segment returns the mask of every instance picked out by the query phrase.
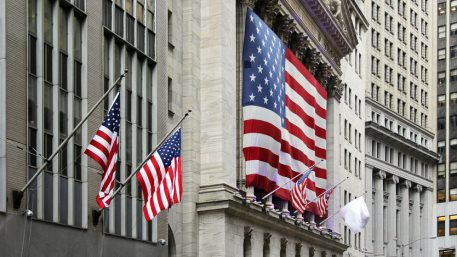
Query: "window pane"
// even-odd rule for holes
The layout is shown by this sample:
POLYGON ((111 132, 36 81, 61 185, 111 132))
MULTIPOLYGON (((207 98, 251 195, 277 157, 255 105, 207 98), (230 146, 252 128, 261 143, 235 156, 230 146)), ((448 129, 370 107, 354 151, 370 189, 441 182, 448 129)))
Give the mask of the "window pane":
POLYGON ((60 68, 59 77, 59 82, 61 89, 66 90, 67 90, 67 55, 61 52, 59 58, 59 64, 60 68))
POLYGON ((68 132, 68 96, 67 98, 68 93, 65 91, 61 90, 60 92, 59 107, 59 129, 61 136, 66 136, 68 132))
POLYGON ((44 0, 43 3, 43 31, 44 39, 47 43, 52 44, 53 39, 52 28, 53 25, 52 20, 52 0, 44 0))
POLYGON ((67 35, 68 31, 67 24, 67 19, 66 12, 61 6, 59 9, 59 47, 62 51, 63 50, 67 51, 67 44, 68 46, 67 39, 67 35))
POLYGON ((137 4, 136 17, 138 21, 144 24, 144 6, 139 2, 137 2, 137 4))
POLYGON ((44 87, 43 98, 44 96, 43 100, 44 114, 43 112, 44 118, 43 116, 44 122, 44 129, 52 132, 53 126, 53 102, 52 85, 45 83, 44 87))
POLYGON ((37 90, 36 79, 33 75, 29 75, 28 88, 28 121, 30 126, 36 127, 37 125, 37 90))
POLYGON ((37 20, 36 22, 37 16, 37 1, 35 0, 28 0, 28 26, 29 32, 30 32, 36 35, 37 25, 37 20))
POLYGON ((438 237, 443 236, 445 236, 445 217, 443 216, 441 216, 437 218, 437 235, 438 237))
POLYGON ((82 59, 81 49, 82 39, 82 25, 81 21, 77 18, 75 16, 74 21, 74 27, 73 48, 74 58, 80 60, 82 59))
POLYGON ((82 95, 82 84, 81 86, 82 78, 82 65, 79 61, 75 60, 74 63, 74 90, 75 96, 81 97, 82 95))

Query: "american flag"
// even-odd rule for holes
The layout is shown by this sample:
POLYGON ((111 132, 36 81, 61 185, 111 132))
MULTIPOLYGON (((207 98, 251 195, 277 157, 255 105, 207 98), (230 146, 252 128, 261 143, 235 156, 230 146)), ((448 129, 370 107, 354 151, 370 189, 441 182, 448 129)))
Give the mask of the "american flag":
POLYGON ((99 192, 96 198, 96 200, 100 208, 108 207, 112 199, 118 154, 118 138, 120 123, 120 98, 118 92, 101 126, 92 140, 84 152, 99 164, 103 170, 103 174, 99 192))
POLYGON ((143 166, 136 175, 138 181, 142 188, 145 204, 143 208, 143 212, 146 220, 149 221, 153 219, 161 211, 170 208, 172 205, 181 201, 182 189, 181 151, 181 129, 178 129, 164 144, 158 151, 154 153, 150 159, 143 166))
POLYGON ((317 204, 318 214, 320 217, 324 217, 327 213, 328 207, 328 200, 333 192, 335 187, 332 187, 325 191, 325 192, 323 195, 319 197, 319 200, 317 204))
MULTIPOLYGON (((295 183, 284 183, 316 163, 315 172, 309 176, 306 195, 312 199, 326 190, 326 111, 327 93, 289 48, 288 50, 278 37, 251 9, 247 13, 243 55, 244 70, 243 75, 243 99, 242 99, 244 122, 243 150, 246 163, 246 187, 254 186, 269 192, 279 187, 275 195, 287 201, 291 201, 291 191, 295 183)), ((310 211, 316 212, 316 204, 312 202, 309 206, 310 211)))
POLYGON ((308 178, 311 173, 314 170, 310 170, 306 171, 295 184, 294 188, 292 190, 291 197, 291 201, 292 205, 299 213, 303 214, 306 208, 307 203, 306 190, 307 192, 306 187, 309 180, 308 178))

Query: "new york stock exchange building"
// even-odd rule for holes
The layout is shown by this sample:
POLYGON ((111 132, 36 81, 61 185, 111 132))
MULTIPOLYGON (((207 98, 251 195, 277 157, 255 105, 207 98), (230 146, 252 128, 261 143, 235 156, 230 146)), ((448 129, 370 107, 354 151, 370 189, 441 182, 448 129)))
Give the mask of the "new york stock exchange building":
MULTIPOLYGON (((362 255, 361 234, 353 235, 347 228, 343 228, 343 223, 337 216, 321 226, 316 225, 323 220, 311 213, 297 214, 290 202, 276 196, 270 196, 262 200, 266 193, 263 189, 256 186, 246 186, 246 161, 243 155, 243 119, 243 82, 259 79, 263 70, 260 66, 256 73, 243 75, 244 67, 250 63, 243 58, 243 49, 247 40, 258 43, 258 53, 262 52, 262 40, 254 35, 245 35, 246 23, 253 18, 246 15, 252 10, 279 37, 284 44, 308 70, 312 78, 325 88, 327 98, 326 139, 326 182, 322 187, 329 187, 346 178, 339 154, 338 143, 343 136, 338 125, 341 120, 343 90, 348 90, 342 75, 342 62, 349 62, 345 57, 355 50, 368 26, 366 19, 356 1, 348 0, 339 1, 309 0, 275 0, 255 1, 237 0, 236 5, 229 1, 203 1, 201 10, 200 53, 200 85, 190 85, 199 88, 200 98, 184 100, 183 106, 194 105, 198 111, 191 117, 192 125, 184 125, 183 204, 170 211, 168 222, 175 241, 177 256, 338 256, 342 256, 350 244, 359 248, 362 255), (194 149, 199 149, 200 159, 185 160, 186 152, 193 154, 194 149), (188 139, 201 138, 200 142, 185 139, 187 133, 188 139), (236 23, 236 28, 230 26, 236 23)), ((358 158, 353 165, 356 172, 351 174, 349 186, 361 189, 352 195, 337 187, 329 202, 329 215, 333 214, 348 201, 364 193, 364 181, 360 178, 362 171, 363 151, 356 151, 358 158)), ((363 130, 362 107, 364 88, 362 83, 356 80, 360 98, 355 97, 355 113, 343 114, 360 119, 360 130, 363 130)), ((363 70, 360 52, 355 54, 356 69, 354 74, 363 70)), ((263 80, 257 85, 254 93, 265 90, 263 80)), ((252 55, 252 63, 267 61, 252 55)), ((364 144, 356 130, 354 141, 364 144)))

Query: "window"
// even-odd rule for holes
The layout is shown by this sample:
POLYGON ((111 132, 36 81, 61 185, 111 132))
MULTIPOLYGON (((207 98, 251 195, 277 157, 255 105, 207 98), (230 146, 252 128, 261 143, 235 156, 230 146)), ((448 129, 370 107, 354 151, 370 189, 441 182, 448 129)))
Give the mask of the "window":
POLYGON ((456 81, 457 81, 457 69, 453 69, 451 70, 450 71, 450 80, 451 82, 456 81))
POLYGON ((438 237, 445 236, 445 216, 439 216, 437 219, 437 235, 438 237))
POLYGON ((438 60, 444 60, 446 57, 446 49, 439 49, 438 52, 438 60))
POLYGON ((120 6, 116 5, 115 6, 115 33, 119 35, 121 37, 123 37, 124 27, 124 12, 122 8, 120 6))
POLYGON ((450 168, 449 175, 449 201, 457 201, 457 162, 450 162, 449 167, 450 168))
POLYGON ((446 101, 446 95, 439 95, 438 98, 437 106, 438 108, 443 107, 445 107, 446 101))
POLYGON ((451 93, 450 96, 450 104, 453 105, 457 104, 457 92, 453 92, 455 93, 451 93))
POLYGON ((444 24, 443 26, 439 26, 438 29, 438 38, 446 38, 446 27, 444 24))
POLYGON ((457 0, 451 0, 450 5, 450 12, 456 12, 457 10, 457 0))
POLYGON ((455 23, 451 23, 450 28, 450 35, 453 36, 457 35, 457 22, 455 23))
POLYGON ((439 164, 440 163, 444 163, 446 160, 446 145, 445 141, 439 141, 437 144, 437 152, 440 156, 439 164))
POLYGON ((437 78, 438 76, 438 85, 444 85, 446 82, 446 73, 444 70, 443 72, 439 72, 437 78))
POLYGON ((446 2, 442 3, 439 3, 438 6, 438 16, 445 15, 446 13, 446 2))
POLYGON ((112 13, 111 11, 112 1, 108 0, 104 0, 103 5, 103 25, 108 28, 111 29, 112 23, 112 13))
POLYGON ((457 214, 453 215, 450 215, 449 218, 449 234, 452 235, 457 235, 457 214))
POLYGON ((450 49, 450 56, 451 60, 452 58, 456 58, 457 56, 457 46, 451 46, 450 49))

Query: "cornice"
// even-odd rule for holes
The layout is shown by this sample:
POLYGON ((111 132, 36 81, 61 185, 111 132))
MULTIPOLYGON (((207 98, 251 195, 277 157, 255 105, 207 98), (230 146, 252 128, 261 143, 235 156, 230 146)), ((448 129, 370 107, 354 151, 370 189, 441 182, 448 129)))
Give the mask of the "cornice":
POLYGON ((412 127, 419 132, 426 135, 427 136, 432 139, 434 138, 435 134, 431 131, 414 123, 402 116, 395 112, 391 110, 369 97, 366 97, 366 103, 368 103, 373 106, 383 111, 383 113, 387 113, 390 117, 391 116, 400 121, 406 125, 410 127, 412 127))
POLYGON ((372 136, 375 138, 382 138, 382 141, 386 143, 403 149, 407 152, 415 156, 419 156, 419 157, 428 161, 432 163, 436 163, 439 159, 439 155, 436 153, 410 140, 406 139, 398 134, 372 121, 366 121, 365 124, 365 129, 366 135, 372 136))

